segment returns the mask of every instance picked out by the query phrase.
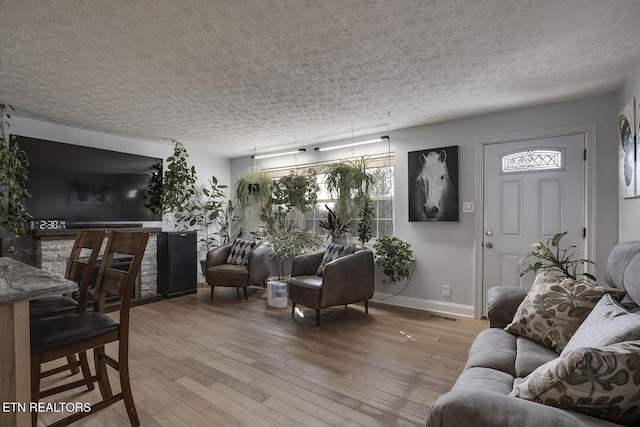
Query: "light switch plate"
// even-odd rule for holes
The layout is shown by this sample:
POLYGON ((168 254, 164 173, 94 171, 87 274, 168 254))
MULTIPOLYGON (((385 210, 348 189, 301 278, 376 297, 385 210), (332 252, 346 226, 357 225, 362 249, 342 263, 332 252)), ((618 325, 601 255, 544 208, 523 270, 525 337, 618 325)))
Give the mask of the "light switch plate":
POLYGON ((463 212, 474 212, 474 203, 472 202, 464 202, 463 205, 463 212))

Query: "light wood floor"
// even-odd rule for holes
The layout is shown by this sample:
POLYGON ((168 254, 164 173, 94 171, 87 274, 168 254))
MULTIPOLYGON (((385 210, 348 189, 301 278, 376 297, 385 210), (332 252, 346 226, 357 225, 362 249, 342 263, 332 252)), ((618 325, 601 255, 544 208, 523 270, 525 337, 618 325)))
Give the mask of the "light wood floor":
MULTIPOLYGON (((396 308, 372 301, 367 319, 361 305, 322 310, 320 331, 315 329, 314 311, 303 308, 305 317, 290 318, 290 310, 267 307, 265 289, 249 288, 249 303, 239 300, 234 289, 217 289, 212 302, 207 287, 191 295, 136 307, 131 312, 130 364, 133 393, 142 426, 413 426, 424 425, 426 410, 436 397, 449 390, 464 366, 470 344, 479 331, 487 327, 486 321, 435 315, 422 311, 396 308)), ((97 427, 129 425, 122 401, 118 403, 81 421, 76 425, 97 427)), ((97 402, 100 393, 76 390, 42 400, 52 402, 97 402)), ((60 419, 61 414, 45 413, 39 416, 39 426, 60 419)), ((111 383, 115 393, 119 388, 119 380, 113 375, 111 383)), ((55 379, 44 379, 43 386, 55 384, 55 379)), ((59 374, 56 381, 65 380, 66 374, 59 374)), ((114 356, 113 347, 107 351, 114 356)))

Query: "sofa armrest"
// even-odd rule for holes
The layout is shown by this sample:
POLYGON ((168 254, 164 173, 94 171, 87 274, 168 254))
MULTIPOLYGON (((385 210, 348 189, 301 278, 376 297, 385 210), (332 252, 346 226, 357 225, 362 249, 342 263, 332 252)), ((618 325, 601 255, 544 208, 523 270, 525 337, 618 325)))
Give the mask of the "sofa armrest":
POLYGON ((503 328, 512 322, 513 318, 518 307, 528 293, 528 289, 518 287, 506 286, 498 286, 489 289, 487 295, 487 311, 490 327, 499 328, 503 328))
POLYGON ((455 427, 460 426, 493 427, 548 426, 619 426, 612 423, 586 415, 494 392, 478 390, 455 390, 439 397, 432 405, 427 414, 426 427, 455 427))
POLYGON ((292 277, 299 276, 311 275, 315 275, 316 271, 322 260, 325 250, 325 249, 310 253, 297 256, 293 258, 291 275, 292 277))

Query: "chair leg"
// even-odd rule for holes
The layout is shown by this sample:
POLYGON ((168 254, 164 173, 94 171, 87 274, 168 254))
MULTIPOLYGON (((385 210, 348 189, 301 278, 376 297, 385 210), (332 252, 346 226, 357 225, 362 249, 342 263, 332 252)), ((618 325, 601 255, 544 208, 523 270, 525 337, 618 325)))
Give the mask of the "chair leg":
POLYGON ((243 287, 243 291, 245 299, 245 302, 248 302, 248 296, 247 287, 243 287))
MULTIPOLYGON (((128 349, 121 349, 119 360, 119 369, 121 388, 124 403, 131 425, 134 427, 140 426, 140 422, 136 410, 130 385, 130 381, 128 365, 128 349)), ((123 347, 123 342, 119 344, 123 347)))
POLYGON ((214 286, 212 285, 209 287, 211 288, 210 297, 211 301, 213 298, 214 290, 214 286))
POLYGON ((291 317, 294 318, 294 316, 296 304, 295 302, 292 302, 292 306, 291 317))
MULTIPOLYGON (((79 354, 79 361, 82 372, 83 377, 87 380, 91 378, 91 372, 88 363, 87 355, 84 351, 80 353, 79 354)), ((95 387, 93 381, 91 381, 87 384, 87 388, 89 391, 94 390, 95 387)))
POLYGON ((96 373, 98 377, 98 383, 101 394, 103 400, 106 400, 112 397, 113 395, 110 385, 107 369, 106 362, 103 356, 105 351, 104 346, 94 348, 94 358, 96 373))
POLYGON ((369 300, 365 300, 364 302, 365 310, 365 317, 369 317, 368 316, 369 300))
POLYGON ((75 375, 76 373, 77 375, 80 371, 80 369, 76 366, 72 366, 75 365, 77 363, 76 359, 75 354, 71 354, 73 355, 69 355, 65 358, 67 359, 67 363, 73 367, 70 368, 70 372, 75 375))
MULTIPOLYGON (((36 404, 39 400, 40 392, 40 387, 41 361, 40 356, 36 354, 32 354, 30 362, 31 364, 31 402, 36 404)), ((32 421, 32 426, 37 426, 38 411, 32 411, 31 415, 32 421)))
POLYGON ((316 329, 319 329, 320 327, 320 309, 316 309, 316 329))

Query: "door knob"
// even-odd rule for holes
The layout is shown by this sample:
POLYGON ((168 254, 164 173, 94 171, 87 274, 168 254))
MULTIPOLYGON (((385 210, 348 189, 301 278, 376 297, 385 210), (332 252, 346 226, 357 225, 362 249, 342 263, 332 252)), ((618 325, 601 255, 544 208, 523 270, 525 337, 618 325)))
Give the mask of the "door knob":
POLYGON ((487 230, 486 233, 487 236, 491 236, 493 235, 493 231, 491 230, 487 230))
POLYGON ((493 245, 491 242, 489 242, 485 244, 485 247, 490 249, 491 247, 492 249, 493 245))

